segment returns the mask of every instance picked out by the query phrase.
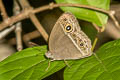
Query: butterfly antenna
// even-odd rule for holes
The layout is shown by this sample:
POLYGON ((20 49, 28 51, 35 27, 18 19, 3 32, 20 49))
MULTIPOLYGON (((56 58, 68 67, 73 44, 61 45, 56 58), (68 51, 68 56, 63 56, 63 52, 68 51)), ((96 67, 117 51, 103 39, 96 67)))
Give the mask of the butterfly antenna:
POLYGON ((92 48, 91 50, 94 51, 95 46, 98 40, 98 38, 96 37, 93 43, 92 48))
MULTIPOLYGON (((109 71, 107 69, 100 58, 95 54, 97 53, 93 53, 96 58, 100 63, 103 67, 105 71, 109 71)), ((92 49, 92 53, 98 40, 98 37, 96 37, 93 43, 93 44, 91 51, 92 49)))

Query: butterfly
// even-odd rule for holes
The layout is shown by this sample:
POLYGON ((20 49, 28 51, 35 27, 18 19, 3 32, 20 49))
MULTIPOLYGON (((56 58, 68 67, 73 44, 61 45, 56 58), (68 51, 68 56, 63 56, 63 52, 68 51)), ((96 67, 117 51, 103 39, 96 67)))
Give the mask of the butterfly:
POLYGON ((92 49, 91 41, 86 34, 82 31, 78 22, 76 18, 72 13, 67 12, 65 13, 58 19, 51 32, 49 40, 49 51, 45 54, 47 58, 49 58, 53 60, 67 60, 78 59, 87 57, 92 55, 91 47, 92 49))

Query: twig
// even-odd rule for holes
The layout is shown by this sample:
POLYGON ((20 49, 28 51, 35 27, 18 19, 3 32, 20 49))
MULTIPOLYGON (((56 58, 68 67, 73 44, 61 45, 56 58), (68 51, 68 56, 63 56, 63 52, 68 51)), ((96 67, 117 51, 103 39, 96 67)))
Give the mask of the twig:
POLYGON ((92 24, 99 34, 100 31, 101 33, 100 27, 99 27, 94 23, 92 23, 92 24))
POLYGON ((78 4, 68 3, 61 3, 57 4, 51 3, 48 5, 47 5, 37 8, 33 10, 33 13, 37 13, 43 11, 50 9, 56 8, 59 7, 77 7, 89 9, 101 12, 108 14, 111 12, 100 8, 93 7, 91 6, 78 4))
POLYGON ((16 38, 17 46, 17 50, 20 51, 23 49, 22 43, 22 39, 21 35, 22 37, 21 33, 22 31, 21 27, 21 23, 17 23, 16 26, 16 31, 15 29, 16 34, 16 38))
MULTIPOLYGON (((48 35, 44 28, 43 27, 40 23, 38 19, 37 18, 34 13, 30 13, 29 16, 35 26, 41 34, 47 43, 48 39, 48 35)), ((22 5, 23 9, 29 9, 29 8, 33 9, 30 5, 28 1, 26 0, 19 0, 20 4, 22 5)))
POLYGON ((114 15, 115 15, 115 11, 110 11, 110 13, 108 15, 110 16, 114 23, 117 28, 120 29, 120 25, 118 21, 117 20, 114 15))
MULTIPOLYGON (((98 35, 99 34, 105 30, 105 26, 102 26, 101 28, 95 24, 93 23, 92 22, 93 25, 96 29, 98 33, 96 34, 98 35)), ((93 52, 96 45, 98 40, 98 36, 97 36, 96 36, 93 43, 91 51, 92 50, 93 52)))
MULTIPOLYGON (((22 34, 21 36, 22 32, 22 27, 21 29, 22 25, 21 22, 17 22, 15 25, 16 27, 15 31, 16 35, 17 49, 19 51, 21 51, 23 49, 22 40, 22 34)), ((20 12, 20 8, 17 2, 15 1, 17 0, 14 0, 14 10, 13 8, 14 15, 21 13, 20 12)))
MULTIPOLYGON (((0 30, 2 30, 7 27, 15 23, 16 22, 17 22, 26 18, 27 18, 30 13, 36 13, 50 9, 51 9, 64 6, 65 7, 69 7, 67 6, 72 7, 78 7, 85 8, 97 11, 107 14, 112 18, 115 16, 111 17, 111 11, 109 11, 102 9, 90 6, 78 4, 66 3, 61 3, 59 4, 52 4, 43 6, 35 9, 31 9, 25 10, 19 14, 15 16, 14 16, 7 20, 2 22, 0 25, 0 30)), ((118 27, 120 26, 118 25, 114 24, 118 27)))
POLYGON ((105 25, 103 25, 101 29, 101 32, 104 32, 105 30, 105 25))
POLYGON ((28 33, 23 36, 23 39, 26 39, 26 41, 29 41, 38 37, 41 36, 39 31, 37 30, 34 31, 29 33, 28 33))
POLYGON ((37 18, 34 14, 30 14, 30 17, 32 21, 38 30, 46 41, 47 43, 48 39, 48 34, 47 33, 39 22, 37 18))
POLYGON ((107 24, 106 25, 105 32, 107 36, 113 39, 120 39, 120 32, 114 25, 111 19, 109 19, 107 24))
POLYGON ((31 47, 36 46, 41 46, 33 42, 29 41, 27 46, 31 47))
MULTIPOLYGON (((27 43, 31 40, 40 36, 41 36, 39 32, 40 31, 35 30, 35 31, 28 33, 24 35, 23 34, 23 39, 25 43, 27 43)), ((16 40, 17 39, 13 38, 8 41, 8 42, 13 45, 16 44, 16 42, 15 44, 16 40)))
MULTIPOLYGON (((11 26, 11 27, 4 30, 0 32, 0 41, 2 39, 15 29, 16 26, 15 25, 11 26)), ((3 5, 1 0, 0 0, 1 2, 0 1, 0 5, 2 9, 2 10, 4 13, 3 18, 4 16, 4 21, 5 19, 9 19, 6 13, 3 5)), ((14 4, 14 9, 13 10, 14 14, 19 14, 15 12, 17 12, 16 7, 14 4)))
MULTIPOLYGON (((29 16, 32 21, 33 22, 35 26, 41 34, 46 41, 47 43, 48 39, 48 35, 44 28, 43 27, 40 23, 38 19, 37 18, 34 13, 30 13, 29 16)), ((33 9, 27 1, 28 0, 19 0, 20 4, 21 4, 22 8, 28 10, 26 9, 31 9, 32 10, 33 9)))
POLYGON ((13 27, 8 28, 1 32, 0 33, 0 40, 4 38, 6 36, 12 31, 15 29, 15 25, 11 26, 13 27))
POLYGON ((101 28, 94 23, 92 23, 95 28, 98 32, 99 33, 104 31, 105 29, 105 27, 104 24, 101 28))
POLYGON ((27 10, 24 11, 17 15, 13 16, 10 18, 9 18, 1 23, 0 26, 0 31, 9 26, 13 25, 13 24, 22 20, 28 17, 27 14, 28 16, 29 10, 25 11, 27 10))
POLYGON ((0 6, 1 14, 3 18, 3 20, 4 20, 8 18, 8 15, 7 14, 4 6, 2 0, 0 0, 0 6))
POLYGON ((120 29, 120 25, 116 18, 115 17, 113 13, 113 11, 110 11, 98 8, 90 6, 77 4, 67 3, 53 4, 53 3, 48 6, 44 6, 39 8, 36 8, 33 12, 35 13, 49 9, 52 9, 58 7, 64 6, 65 7, 69 7, 67 6, 72 7, 77 7, 89 9, 93 10, 104 13, 110 16, 110 17, 113 21, 115 25, 118 29, 120 29))
MULTIPOLYGON (((98 37, 96 36, 94 40, 92 45, 92 49, 90 50, 94 51, 96 45, 98 40, 98 37)), ((92 23, 95 28, 97 31, 97 35, 100 33, 101 33, 101 28, 94 23, 92 23)))

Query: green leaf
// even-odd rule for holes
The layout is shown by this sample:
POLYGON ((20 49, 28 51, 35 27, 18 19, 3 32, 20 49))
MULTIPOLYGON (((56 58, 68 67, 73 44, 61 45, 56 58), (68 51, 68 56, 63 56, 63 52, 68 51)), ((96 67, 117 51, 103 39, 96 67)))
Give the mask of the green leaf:
MULTIPOLYGON (((87 58, 76 60, 68 61, 70 66, 70 68, 66 68, 64 72, 64 80, 120 80, 120 75, 119 77, 120 71, 120 40, 116 40, 108 43, 102 46, 96 53, 99 58, 102 62, 102 63, 97 59, 96 58, 94 55, 87 58)), ((4 60, 5 61, 0 62, 0 80, 40 80, 48 76, 65 67, 65 65, 63 61, 55 61, 51 62, 49 69, 46 72, 46 68, 47 70, 49 60, 44 57, 44 55, 47 51, 47 47, 45 46, 41 46, 39 47, 35 47, 26 49, 22 51, 16 53, 4 60)))
POLYGON ((120 80, 120 75, 119 77, 120 73, 120 40, 114 40, 116 41, 109 42, 101 47, 96 53, 98 57, 97 59, 94 55, 93 55, 87 58, 82 59, 80 60, 74 61, 74 62, 71 66, 70 68, 66 68, 64 72, 64 80, 120 80), (99 61, 100 59, 102 62, 102 63, 99 61))
MULTIPOLYGON (((60 8, 64 11, 71 12, 79 19, 80 19, 91 22, 95 23, 100 26, 101 26, 107 23, 107 19, 108 19, 107 15, 102 13, 91 10, 90 10, 83 8, 69 7, 62 7, 60 8)), ((92 6, 99 8, 101 8, 107 10, 109 9, 110 1, 111 0, 54 0, 58 3, 69 3, 80 4, 92 6)))
POLYGON ((94 27, 91 23, 84 21, 80 21, 80 24, 81 28, 86 34, 90 39, 92 43, 93 43, 96 37, 97 33, 96 29, 94 27))
POLYGON ((48 69, 48 64, 49 60, 44 57, 45 52, 47 51, 47 47, 46 46, 43 46, 39 47, 35 47, 26 49, 22 51, 16 53, 11 56, 10 56, 6 59, 1 62, 0 63, 0 80, 40 80, 50 75, 63 68, 65 65, 63 61, 54 61, 50 63, 50 66, 48 70, 46 72, 47 67, 48 69))

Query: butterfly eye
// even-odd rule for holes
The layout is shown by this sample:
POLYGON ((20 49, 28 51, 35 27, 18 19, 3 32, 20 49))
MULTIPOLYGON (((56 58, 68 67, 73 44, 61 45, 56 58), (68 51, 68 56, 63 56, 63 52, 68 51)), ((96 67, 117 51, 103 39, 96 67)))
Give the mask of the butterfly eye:
POLYGON ((70 24, 66 26, 65 27, 65 31, 67 32, 71 32, 73 30, 71 25, 70 24))

